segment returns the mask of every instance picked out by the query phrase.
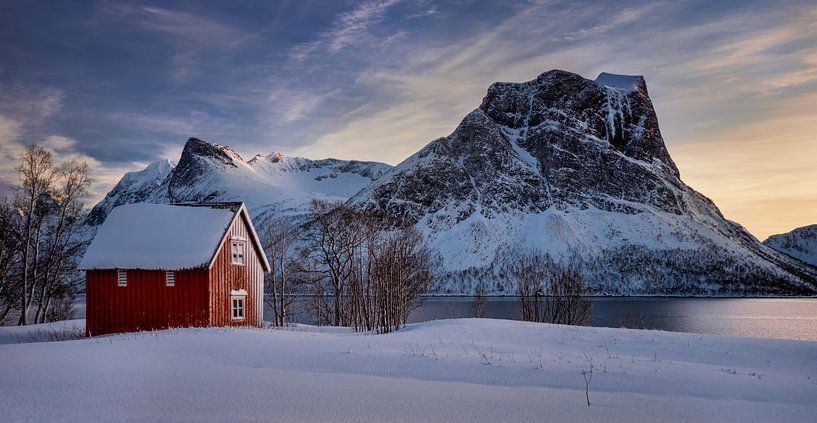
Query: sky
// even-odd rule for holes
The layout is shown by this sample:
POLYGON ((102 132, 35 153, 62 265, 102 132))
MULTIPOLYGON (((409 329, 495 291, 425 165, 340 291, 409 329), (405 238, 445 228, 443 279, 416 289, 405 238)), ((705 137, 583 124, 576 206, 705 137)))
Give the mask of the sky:
POLYGON ((742 224, 759 238, 817 222, 817 4, 813 2, 736 1, 598 2, 566 1, 441 1, 423 0, 325 1, 58 2, 5 0, 0 3, 0 191, 17 182, 15 168, 20 148, 30 142, 49 146, 59 160, 82 159, 92 165, 95 179, 89 204, 101 198, 123 174, 163 158, 177 160, 186 139, 193 136, 232 147, 246 158, 275 151, 306 157, 372 160, 396 164, 432 140, 449 134, 467 113, 478 106, 489 85, 496 81, 527 81, 550 69, 564 69, 593 79, 601 72, 645 75, 665 141, 686 183, 714 200, 726 217, 742 224))

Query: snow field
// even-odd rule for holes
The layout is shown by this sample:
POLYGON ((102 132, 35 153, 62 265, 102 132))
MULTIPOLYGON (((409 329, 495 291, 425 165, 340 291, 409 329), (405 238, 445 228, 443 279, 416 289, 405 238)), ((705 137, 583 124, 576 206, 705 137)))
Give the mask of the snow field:
POLYGON ((617 329, 573 327, 484 319, 457 319, 413 324, 393 334, 355 334, 343 329, 300 326, 284 329, 185 329, 118 335, 71 341, 0 345, 0 409, 9 421, 449 421, 457 422, 500 421, 812 421, 817 409, 817 343, 617 329), (590 390, 591 407, 585 405, 583 372, 594 367, 590 390))

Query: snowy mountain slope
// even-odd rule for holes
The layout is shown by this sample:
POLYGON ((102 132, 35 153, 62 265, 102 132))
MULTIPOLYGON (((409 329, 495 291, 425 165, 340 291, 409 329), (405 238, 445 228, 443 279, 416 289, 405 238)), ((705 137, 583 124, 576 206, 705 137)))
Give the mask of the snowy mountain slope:
POLYGON ((169 160, 161 160, 151 164, 141 171, 129 172, 124 175, 117 184, 89 213, 88 222, 93 225, 101 224, 113 208, 120 205, 142 201, 149 196, 159 187, 175 168, 176 164, 169 160))
POLYGON ((244 201, 255 219, 273 215, 300 215, 308 209, 309 202, 315 197, 333 201, 343 201, 389 169, 390 165, 373 162, 349 161, 332 159, 312 160, 297 157, 291 158, 275 153, 265 156, 259 155, 247 162, 229 147, 211 143, 195 138, 190 138, 185 145, 178 165, 167 172, 159 183, 152 182, 148 184, 139 178, 147 170, 126 175, 113 191, 95 207, 89 223, 99 224, 115 205, 136 202, 167 203, 201 201, 244 201), (124 184, 125 179, 141 181, 124 184), (143 187, 135 191, 128 187, 143 187))
POLYGON ((795 229, 789 232, 782 234, 773 235, 766 239, 763 244, 776 250, 798 259, 813 266, 817 266, 817 224, 813 224, 795 229))
POLYGON ((525 83, 494 83, 479 108, 467 115, 451 135, 435 140, 354 196, 349 203, 362 208, 377 208, 398 219, 407 219, 417 224, 439 256, 444 271, 434 289, 439 292, 471 292, 476 281, 487 280, 493 292, 512 293, 506 271, 518 254, 535 248, 559 257, 578 254, 595 293, 814 293, 815 272, 766 247, 737 224, 727 221, 711 201, 684 184, 665 146, 644 78, 603 74, 596 82, 568 72, 553 70, 525 83))

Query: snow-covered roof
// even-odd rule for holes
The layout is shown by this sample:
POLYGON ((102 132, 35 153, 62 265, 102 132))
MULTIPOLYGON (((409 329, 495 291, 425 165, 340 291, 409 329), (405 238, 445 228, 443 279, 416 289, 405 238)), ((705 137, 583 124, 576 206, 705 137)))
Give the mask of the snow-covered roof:
POLYGON ((80 269, 148 269, 175 270, 208 267, 218 251, 229 227, 237 214, 245 210, 242 204, 238 203, 201 206, 136 203, 115 207, 97 232, 80 265, 80 269))

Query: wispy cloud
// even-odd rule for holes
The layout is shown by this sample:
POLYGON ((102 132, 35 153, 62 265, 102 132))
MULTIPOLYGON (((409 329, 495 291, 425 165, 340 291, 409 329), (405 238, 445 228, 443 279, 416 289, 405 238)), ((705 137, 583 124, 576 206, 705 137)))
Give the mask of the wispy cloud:
POLYGON ((324 93, 310 93, 302 91, 278 87, 273 89, 268 98, 269 110, 285 122, 295 122, 300 121, 310 116, 310 114, 323 105, 330 98, 340 91, 337 89, 324 93))
POLYGON ((161 34, 165 39, 190 45, 234 45, 250 35, 245 31, 209 17, 189 12, 153 6, 148 6, 117 2, 105 2, 100 4, 98 11, 100 18, 120 24, 139 28, 145 31, 161 34))
POLYGON ((290 58, 301 61, 319 51, 324 50, 332 54, 336 53, 353 44, 358 44, 367 39, 371 39, 368 33, 370 27, 382 21, 385 13, 392 6, 396 4, 401 0, 370 0, 359 3, 354 9, 337 16, 329 30, 319 33, 316 40, 298 44, 290 50, 290 58))
POLYGON ((170 64, 169 73, 174 80, 183 81, 197 74, 200 69, 203 57, 211 57, 215 49, 221 51, 238 47, 250 39, 256 38, 257 34, 252 33, 214 18, 187 11, 155 6, 116 2, 99 3, 97 14, 100 26, 107 27, 113 24, 137 29, 154 38, 156 43, 169 46, 174 50, 169 54, 170 64))

